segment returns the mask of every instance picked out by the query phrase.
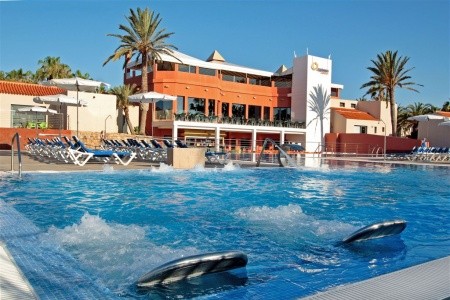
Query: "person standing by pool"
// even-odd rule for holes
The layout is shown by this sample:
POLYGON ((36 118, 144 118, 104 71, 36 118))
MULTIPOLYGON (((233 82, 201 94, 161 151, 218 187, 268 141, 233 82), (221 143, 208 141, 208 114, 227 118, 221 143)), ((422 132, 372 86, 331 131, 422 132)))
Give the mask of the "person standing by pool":
POLYGON ((423 138, 421 143, 421 147, 425 147, 424 148, 428 147, 429 143, 426 138, 423 138))

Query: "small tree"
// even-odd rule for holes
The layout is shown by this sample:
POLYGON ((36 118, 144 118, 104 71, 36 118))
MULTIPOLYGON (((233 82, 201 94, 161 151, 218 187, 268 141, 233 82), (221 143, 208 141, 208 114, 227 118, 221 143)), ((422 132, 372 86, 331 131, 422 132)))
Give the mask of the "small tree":
POLYGON ((116 102, 116 106, 117 108, 121 108, 124 112, 125 118, 129 131, 133 134, 135 130, 131 122, 129 114, 129 109, 130 103, 128 99, 128 97, 134 93, 135 91, 135 87, 137 87, 133 84, 134 85, 123 85, 112 88, 110 91, 112 94, 116 95, 117 99, 116 102))

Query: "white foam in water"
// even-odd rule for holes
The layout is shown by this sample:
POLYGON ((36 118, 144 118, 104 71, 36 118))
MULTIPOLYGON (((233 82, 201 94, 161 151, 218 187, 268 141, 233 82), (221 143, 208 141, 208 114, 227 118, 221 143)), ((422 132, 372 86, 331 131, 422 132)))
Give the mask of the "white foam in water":
POLYGON ((106 173, 112 173, 114 171, 114 167, 113 166, 108 164, 104 164, 102 168, 103 168, 103 172, 106 173))
POLYGON ((160 163, 160 164, 159 168, 152 166, 151 169, 152 172, 157 172, 164 173, 173 172, 174 170, 175 169, 171 166, 164 163, 160 163))
POLYGON ((240 165, 238 164, 233 164, 232 160, 231 162, 230 160, 228 163, 224 165, 223 170, 226 171, 231 171, 238 170, 240 169, 240 165))
POLYGON ((300 206, 296 204, 291 204, 277 207, 261 206, 247 207, 238 209, 235 214, 238 217, 245 220, 250 223, 257 224, 260 229, 265 232, 269 231, 278 236, 278 234, 300 238, 312 238, 316 237, 328 239, 338 239, 342 236, 342 232, 348 232, 355 228, 351 225, 337 221, 321 220, 305 214, 300 206))
MULTIPOLYGON (((125 225, 107 222, 98 216, 91 215, 87 213, 81 218, 81 222, 61 229, 53 227, 49 229, 48 235, 52 237, 75 257, 88 267, 110 287, 118 292, 125 289, 136 281, 139 276, 169 261, 191 255, 198 254, 198 249, 191 247, 176 249, 162 245, 156 245, 146 236, 150 228, 133 225, 125 225)), ((154 229, 159 232, 163 232, 160 227, 154 229)))

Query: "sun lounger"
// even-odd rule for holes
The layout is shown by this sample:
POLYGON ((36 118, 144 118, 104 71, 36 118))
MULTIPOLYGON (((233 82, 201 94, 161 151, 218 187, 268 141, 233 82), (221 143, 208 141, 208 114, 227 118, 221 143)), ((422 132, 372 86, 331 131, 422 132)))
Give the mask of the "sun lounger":
POLYGON ((188 146, 180 140, 177 139, 175 142, 178 147, 181 148, 188 148, 188 146))
POLYGON ((164 138, 163 142, 167 148, 174 148, 174 145, 169 141, 165 139, 164 138))
POLYGON ((205 156, 208 162, 213 163, 226 164, 229 160, 229 154, 225 152, 221 152, 207 151, 205 154, 205 156))
POLYGON ((87 148, 81 140, 74 136, 75 145, 79 146, 79 150, 69 149, 73 156, 79 155, 78 159, 74 162, 78 165, 82 166, 86 164, 91 158, 96 158, 106 162, 112 157, 117 164, 127 165, 132 161, 130 160, 134 159, 137 153, 129 152, 122 152, 110 150, 96 150, 87 148), (124 158, 129 158, 125 162, 124 158))

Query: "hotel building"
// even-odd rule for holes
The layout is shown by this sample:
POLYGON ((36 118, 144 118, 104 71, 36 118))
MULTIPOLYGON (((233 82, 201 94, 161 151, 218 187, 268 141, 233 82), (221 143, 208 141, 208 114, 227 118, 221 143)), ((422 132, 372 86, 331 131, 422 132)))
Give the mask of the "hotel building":
MULTIPOLYGON (((270 138, 282 144, 287 142, 300 143, 309 151, 316 151, 319 146, 324 143, 324 135, 330 132, 331 99, 338 99, 343 86, 331 82, 332 68, 332 59, 312 56, 294 57, 292 68, 281 66, 275 73, 228 63, 219 52, 215 51, 204 61, 174 50, 173 56, 162 55, 160 61, 149 67, 148 80, 148 89, 177 97, 177 101, 159 101, 150 107, 147 120, 146 133, 176 139, 184 139, 187 143, 210 146, 216 148, 257 150, 264 138, 270 138)), ((129 62, 125 68, 124 83, 141 85, 140 62, 129 62)))

